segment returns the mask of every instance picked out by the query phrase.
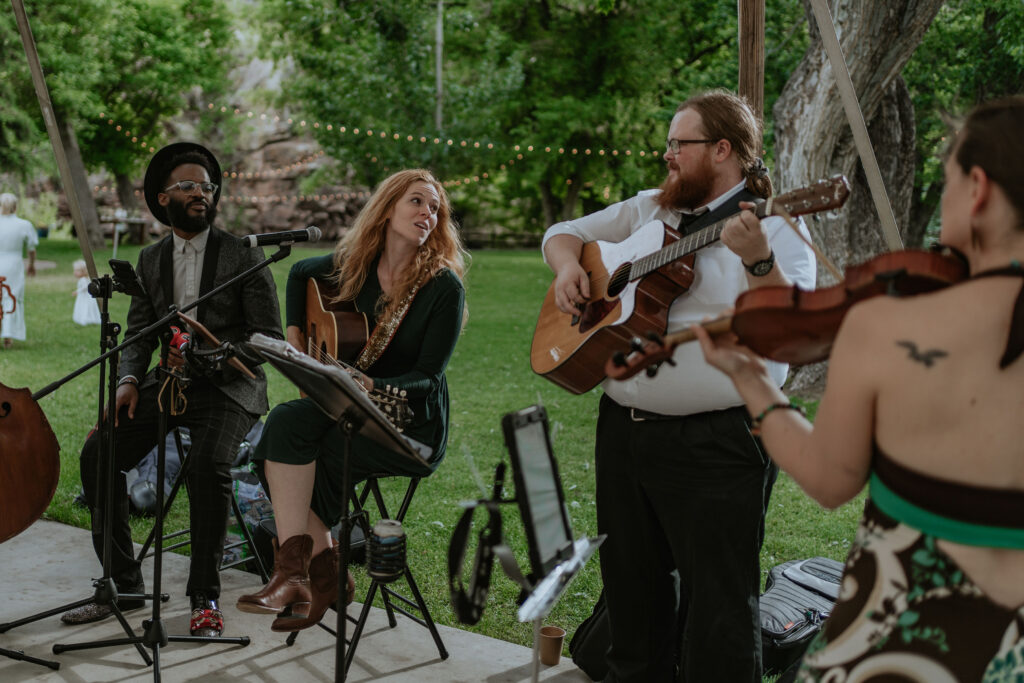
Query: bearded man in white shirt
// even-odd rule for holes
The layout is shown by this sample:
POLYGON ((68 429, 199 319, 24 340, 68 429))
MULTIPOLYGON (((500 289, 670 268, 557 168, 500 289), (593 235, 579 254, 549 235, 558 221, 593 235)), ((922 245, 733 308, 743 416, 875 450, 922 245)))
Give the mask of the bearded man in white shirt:
MULTIPOLYGON (((762 673, 758 597, 760 585, 759 551, 764 537, 764 517, 777 470, 749 429, 750 417, 731 382, 705 363, 698 344, 681 345, 674 354, 675 366, 664 364, 654 378, 642 373, 622 382, 604 381, 596 437, 596 464, 598 531, 608 536, 599 553, 611 634, 606 682, 721 681, 760 683, 762 673)), ((761 159, 762 133, 759 121, 744 100, 723 90, 694 95, 679 106, 669 128, 665 157, 668 174, 662 185, 590 215, 550 226, 541 249, 555 276, 556 305, 572 315, 590 298, 589 279, 579 262, 584 243, 596 240, 620 242, 652 221, 660 221, 686 235, 752 206, 748 203, 772 195, 771 182, 761 159)), ((757 287, 795 284, 807 290, 814 286, 815 262, 812 251, 780 217, 760 220, 745 210, 726 224, 719 240, 696 252, 693 284, 668 309, 668 332, 676 331, 732 306, 740 292, 757 287)), ((773 376, 781 386, 788 372, 785 364, 771 363, 773 376)))

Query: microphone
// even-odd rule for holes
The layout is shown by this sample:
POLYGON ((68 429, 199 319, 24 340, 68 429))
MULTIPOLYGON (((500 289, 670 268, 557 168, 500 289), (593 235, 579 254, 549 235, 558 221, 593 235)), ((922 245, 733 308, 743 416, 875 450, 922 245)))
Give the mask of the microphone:
POLYGON ((318 227, 314 226, 310 226, 304 229, 254 235, 249 235, 242 238, 244 247, 268 246, 308 241, 315 242, 320 240, 322 233, 318 227))

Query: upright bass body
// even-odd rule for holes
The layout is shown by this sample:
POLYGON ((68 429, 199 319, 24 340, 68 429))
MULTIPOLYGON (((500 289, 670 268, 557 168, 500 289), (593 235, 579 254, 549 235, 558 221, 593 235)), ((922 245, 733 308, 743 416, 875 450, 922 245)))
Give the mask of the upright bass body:
POLYGON ((59 444, 42 410, 27 389, 11 389, 0 383, 0 544, 23 531, 41 516, 53 498, 59 478, 59 444))

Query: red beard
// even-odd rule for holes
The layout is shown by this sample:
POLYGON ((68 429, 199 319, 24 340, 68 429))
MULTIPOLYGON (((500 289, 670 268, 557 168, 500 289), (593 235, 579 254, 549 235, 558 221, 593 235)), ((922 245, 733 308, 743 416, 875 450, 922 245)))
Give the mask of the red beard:
POLYGON ((661 185, 657 201, 663 209, 672 210, 678 210, 683 209, 692 210, 702 206, 712 199, 710 195, 714 182, 711 160, 705 155, 699 171, 685 176, 677 171, 675 179, 668 175, 661 185))

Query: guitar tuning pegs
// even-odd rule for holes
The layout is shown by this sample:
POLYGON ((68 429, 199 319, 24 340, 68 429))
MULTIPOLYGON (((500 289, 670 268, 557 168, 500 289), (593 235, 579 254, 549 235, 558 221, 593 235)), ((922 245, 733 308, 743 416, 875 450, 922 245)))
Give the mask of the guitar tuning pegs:
POLYGON ((660 366, 660 362, 659 364, 655 364, 651 365, 646 368, 645 372, 648 378, 654 378, 657 374, 658 370, 660 366))
POLYGON ((618 351, 613 354, 612 359, 613 364, 617 367, 625 367, 628 365, 625 354, 621 351, 618 351))
POLYGON ((661 335, 651 329, 646 335, 647 339, 658 344, 662 344, 663 341, 661 335))
POLYGON ((639 352, 643 350, 644 341, 640 338, 634 336, 630 341, 630 350, 639 352))
POLYGON ((401 398, 405 398, 407 393, 406 390, 401 390, 401 391, 399 395, 401 398))
POLYGON ((673 358, 669 357, 664 360, 671 366, 676 368, 677 364, 674 360, 673 358))

